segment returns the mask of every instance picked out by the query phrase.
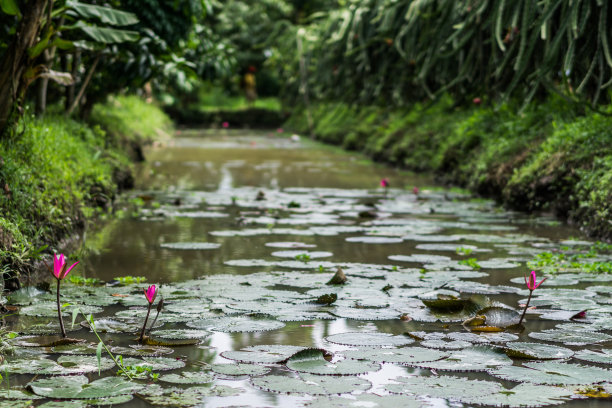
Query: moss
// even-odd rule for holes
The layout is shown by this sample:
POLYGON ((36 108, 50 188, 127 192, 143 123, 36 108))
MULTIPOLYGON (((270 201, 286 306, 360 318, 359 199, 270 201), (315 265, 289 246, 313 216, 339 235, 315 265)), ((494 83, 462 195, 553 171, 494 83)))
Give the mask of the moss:
MULTIPOLYGON (((441 180, 467 187, 481 194, 497 198, 510 207, 528 211, 547 209, 569 219, 594 235, 608 239, 612 238, 612 117, 595 113, 578 114, 579 110, 558 98, 526 106, 510 103, 495 107, 477 106, 457 108, 448 97, 431 106, 415 105, 408 109, 391 110, 372 106, 358 108, 339 103, 321 103, 312 107, 316 137, 323 141, 341 145, 348 149, 363 151, 375 160, 385 161, 415 171, 432 171, 437 173, 441 180)), ((304 111, 296 111, 284 127, 305 133, 307 129, 304 111)))

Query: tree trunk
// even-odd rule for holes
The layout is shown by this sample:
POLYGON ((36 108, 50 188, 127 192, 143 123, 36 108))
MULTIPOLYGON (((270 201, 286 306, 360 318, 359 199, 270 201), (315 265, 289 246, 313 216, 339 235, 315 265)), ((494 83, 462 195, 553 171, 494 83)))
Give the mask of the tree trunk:
MULTIPOLYGON (((71 62, 71 74, 73 78, 74 83, 66 88, 65 109, 66 113, 69 110, 73 103, 75 98, 75 94, 76 84, 78 81, 78 68, 80 64, 80 57, 81 51, 77 49, 72 55, 71 62)), ((67 71, 67 67, 66 69, 63 71, 67 71)))
POLYGON ((19 104, 23 99, 28 83, 24 75, 31 66, 32 62, 27 51, 36 43, 43 19, 48 0, 28 0, 20 3, 23 15, 12 41, 2 58, 0 65, 0 135, 4 134, 11 115, 15 109, 21 110, 19 104))

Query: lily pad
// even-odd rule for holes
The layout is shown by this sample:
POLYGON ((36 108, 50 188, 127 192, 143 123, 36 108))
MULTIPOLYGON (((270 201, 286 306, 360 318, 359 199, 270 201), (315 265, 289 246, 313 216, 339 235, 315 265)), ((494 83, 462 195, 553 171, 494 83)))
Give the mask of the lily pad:
POLYGON ((285 326, 285 323, 276 320, 262 319, 255 319, 239 316, 233 316, 210 319, 206 319, 193 322, 188 322, 187 326, 197 329, 208 330, 223 332, 251 332, 277 330, 285 326))
POLYGON ((305 347, 286 345, 261 345, 257 346, 252 346, 236 351, 231 350, 221 353, 222 357, 244 363, 274 364, 281 363, 288 360, 293 355, 307 348, 305 347))
POLYGON ((209 383, 213 381, 214 377, 211 373, 201 372, 183 372, 179 374, 169 374, 163 375, 159 377, 159 381, 177 384, 202 384, 209 383))
POLYGON ((414 340, 407 336, 398 335, 396 336, 391 334, 385 333, 352 332, 351 332, 346 333, 340 333, 326 337, 326 340, 333 343, 350 346, 402 346, 410 344, 414 342, 414 340))
POLYGON ((55 377, 40 379, 29 383, 28 388, 38 395, 49 398, 66 399, 90 399, 108 397, 125 394, 131 394, 143 388, 143 385, 130 382, 120 377, 107 377, 91 382, 84 376, 55 376, 55 377))
POLYGON ((348 393, 355 391, 365 391, 371 387, 371 383, 363 378, 352 376, 341 376, 337 377, 331 376, 322 376, 307 374, 301 374, 300 377, 292 377, 277 375, 270 375, 252 378, 251 382, 255 387, 269 392, 293 394, 326 395, 348 393))
POLYGON ((294 259, 297 257, 304 257, 304 259, 315 259, 328 257, 333 256, 333 253, 325 251, 286 250, 287 251, 280 251, 272 252, 272 256, 284 258, 290 258, 294 259))
POLYGON ((192 387, 184 389, 174 387, 169 389, 164 389, 161 393, 150 394, 142 397, 144 400, 153 405, 158 406, 185 407, 199 406, 206 397, 226 397, 238 395, 244 391, 243 389, 220 385, 216 385, 211 387, 206 386, 192 387))
POLYGON ((170 329, 168 330, 156 330, 151 333, 151 336, 164 339, 183 339, 181 340, 190 339, 204 339, 212 334, 210 332, 203 330, 176 329, 170 329))
POLYGON ((607 364, 612 364, 612 349, 602 349, 597 351, 593 350, 581 350, 577 352, 574 356, 574 358, 581 360, 587 361, 592 363, 607 364))
POLYGON ((185 362, 179 359, 174 358, 162 357, 142 357, 141 359, 133 358, 124 358, 122 363, 126 366, 137 367, 148 367, 152 369, 150 370, 157 371, 170 370, 185 367, 185 362))
POLYGON ((12 374, 53 374, 58 375, 79 374, 95 372, 107 370, 114 367, 114 363, 110 358, 102 357, 100 361, 100 368, 98 368, 98 362, 96 356, 69 355, 61 356, 55 361, 46 358, 42 355, 27 359, 16 359, 0 365, 0 372, 6 371, 12 374))
POLYGON ((536 359, 540 360, 555 359, 566 359, 571 357, 575 354, 573 351, 567 348, 556 346, 539 343, 518 342, 507 343, 505 350, 507 355, 514 358, 536 359))
POLYGON ((377 244, 395 244, 403 242, 403 239, 398 237, 373 236, 361 236, 359 237, 349 237, 345 239, 348 242, 356 243, 377 244))
POLYGON ((345 357, 350 359, 363 360, 385 363, 406 364, 406 365, 423 362, 435 361, 450 356, 447 353, 432 349, 417 347, 406 347, 394 349, 375 349, 353 350, 341 352, 345 357))
POLYGON ((406 408, 423 408, 431 406, 427 403, 404 395, 400 396, 396 395, 386 395, 382 396, 362 393, 356 396, 350 396, 346 397, 334 396, 330 397, 324 396, 319 397, 310 402, 306 403, 305 407, 314 408, 361 408, 365 407, 372 408, 395 408, 399 407, 406 408))
POLYGON ((612 336, 604 333, 596 332, 574 331, 558 329, 550 329, 539 332, 535 332, 529 333, 529 337, 540 340, 563 343, 567 345, 583 346, 585 345, 608 341, 612 340, 612 336))
POLYGON ((159 246, 164 249, 187 250, 206 250, 217 249, 222 245, 217 243, 203 242, 176 242, 172 243, 163 243, 159 246))
POLYGON ((352 360, 342 360, 333 363, 325 359, 324 355, 321 350, 307 349, 295 354, 287 361, 286 366, 290 369, 302 373, 307 373, 321 375, 356 375, 370 372, 377 371, 381 368, 379 364, 352 360))
POLYGON ((612 371, 597 367, 553 361, 533 362, 524 363, 523 366, 505 366, 489 371, 490 374, 501 379, 519 382, 526 382, 534 384, 555 385, 578 385, 593 384, 612 381, 612 371))
POLYGON ((461 350, 454 351, 449 351, 450 356, 439 360, 431 362, 416 363, 412 365, 424 368, 439 370, 458 371, 484 371, 496 368, 502 366, 512 365, 512 360, 499 350, 487 347, 474 347, 461 350))
POLYGON ((293 249, 312 248, 316 247, 316 245, 303 243, 304 242, 269 242, 264 245, 268 247, 280 248, 293 249))
POLYGON ((511 389, 504 389, 492 394, 486 394, 479 396, 470 396, 461 398, 461 402, 468 404, 475 404, 487 406, 491 406, 511 408, 539 407, 562 404, 570 400, 574 393, 572 390, 554 386, 527 384, 520 384, 511 389))
POLYGON ((472 398, 495 393, 501 389, 501 385, 497 382, 474 380, 449 376, 415 376, 413 377, 400 377, 393 379, 398 383, 385 385, 385 389, 390 392, 396 394, 402 394, 426 396, 437 398, 444 398, 459 401, 465 398, 472 398))
POLYGON ((244 375, 253 376, 257 376, 264 375, 270 372, 270 368, 265 366, 249 364, 243 364, 240 363, 236 364, 211 364, 211 370, 216 373, 219 374, 231 376, 240 376, 244 375))

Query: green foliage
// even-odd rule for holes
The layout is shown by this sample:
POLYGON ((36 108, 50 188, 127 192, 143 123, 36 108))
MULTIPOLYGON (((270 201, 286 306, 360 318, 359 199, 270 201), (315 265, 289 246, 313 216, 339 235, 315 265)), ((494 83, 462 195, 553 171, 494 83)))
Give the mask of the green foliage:
POLYGON ((104 282, 99 279, 95 278, 86 278, 79 275, 78 275, 73 274, 68 277, 69 282, 76 285, 83 286, 95 286, 99 285, 103 283, 104 282))
POLYGON ((612 262, 608 261, 597 261, 589 262, 589 258, 595 258, 599 255, 612 253, 612 245, 598 241, 596 244, 584 250, 578 252, 574 249, 570 250, 570 248, 562 247, 560 252, 544 252, 536 255, 535 258, 527 263, 528 267, 534 269, 543 270, 547 273, 552 274, 569 271, 592 273, 612 273, 612 262))
POLYGON ((172 124, 170 120, 156 105, 147 103, 137 96, 112 96, 105 103, 96 105, 93 109, 89 120, 93 123, 105 129, 114 144, 126 144, 134 142, 142 143, 151 141, 154 139, 165 138, 169 138, 169 133, 172 129, 172 124))
POLYGON ((469 259, 461 260, 458 263, 461 265, 465 265, 470 267, 474 269, 480 269, 481 267, 478 263, 476 258, 467 258, 469 259))
MULTIPOLYGON (((303 36, 309 68, 311 94, 321 99, 384 105, 394 104, 400 106, 449 94, 463 103, 479 96, 480 100, 509 100, 512 96, 524 102, 552 93, 559 93, 572 100, 587 100, 595 104, 606 96, 605 91, 612 83, 612 60, 609 41, 609 7, 606 1, 566 0, 535 2, 531 0, 486 0, 475 2, 465 2, 450 0, 348 0, 310 17, 303 36)), ((286 63, 281 72, 292 94, 297 96, 300 77, 295 49, 296 29, 285 42, 278 42, 285 55, 294 55, 292 65, 286 63)))
POLYGON ((116 280, 125 285, 133 284, 137 284, 142 283, 147 281, 146 277, 140 276, 124 276, 120 277, 115 277, 116 280))
MULTIPOLYGON (((609 220, 612 214, 612 116, 589 111, 580 115, 575 106, 557 97, 551 97, 545 102, 529 104, 521 108, 522 103, 509 102, 495 107, 474 106, 469 108, 457 108, 451 97, 444 97, 431 106, 416 104, 406 109, 371 106, 362 107, 330 102, 315 103, 312 108, 316 137, 325 142, 342 145, 346 148, 363 151, 373 158, 416 171, 435 171, 446 181, 453 182, 483 194, 500 198, 512 207, 528 211, 544 209, 552 210, 603 238, 612 236, 609 220)), ((286 129, 307 133, 308 128, 305 111, 298 108, 284 125, 286 129)))

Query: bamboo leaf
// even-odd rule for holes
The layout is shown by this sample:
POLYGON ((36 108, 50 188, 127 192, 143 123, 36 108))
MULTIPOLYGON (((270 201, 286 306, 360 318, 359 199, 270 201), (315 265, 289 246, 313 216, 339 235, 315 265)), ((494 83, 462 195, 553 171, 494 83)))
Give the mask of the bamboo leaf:
POLYGON ((119 10, 109 7, 99 6, 81 3, 77 1, 68 0, 65 5, 72 9, 82 17, 89 19, 96 19, 105 24, 116 26, 122 26, 137 24, 139 21, 138 17, 132 13, 119 10))

